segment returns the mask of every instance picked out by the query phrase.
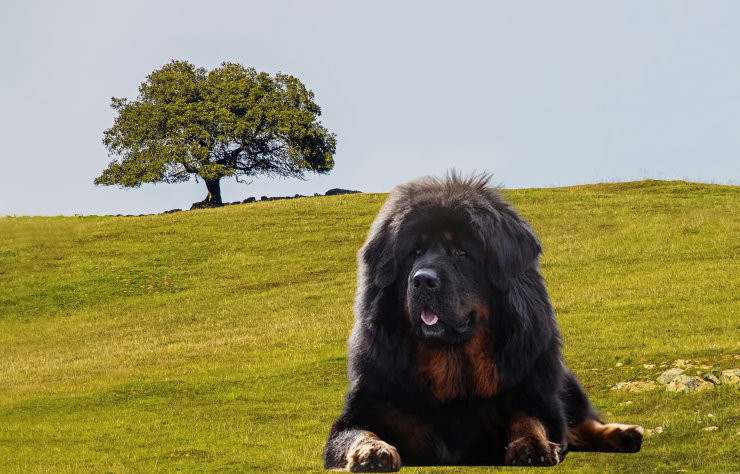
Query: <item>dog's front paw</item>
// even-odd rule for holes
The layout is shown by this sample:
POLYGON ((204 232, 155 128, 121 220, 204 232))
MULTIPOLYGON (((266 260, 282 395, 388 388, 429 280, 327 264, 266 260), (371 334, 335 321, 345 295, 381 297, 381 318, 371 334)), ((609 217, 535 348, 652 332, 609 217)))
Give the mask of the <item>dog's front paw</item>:
POLYGON ((350 472, 394 472, 399 470, 401 466, 401 459, 395 447, 373 436, 364 435, 349 449, 347 468, 350 472))
POLYGON ((507 465, 530 466, 551 466, 559 463, 560 459, 559 455, 560 447, 558 444, 532 436, 524 436, 513 441, 506 447, 505 462, 507 465))

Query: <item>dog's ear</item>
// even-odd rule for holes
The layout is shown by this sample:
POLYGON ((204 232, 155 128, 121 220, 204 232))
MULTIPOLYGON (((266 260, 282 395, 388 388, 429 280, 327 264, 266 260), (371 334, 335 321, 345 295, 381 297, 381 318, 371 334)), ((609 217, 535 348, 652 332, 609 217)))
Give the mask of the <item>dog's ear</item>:
POLYGON ((538 257, 541 252, 541 246, 534 232, 526 221, 517 214, 513 209, 508 207, 498 210, 491 210, 475 220, 484 243, 486 256, 487 275, 492 284, 501 289, 507 289, 511 287, 521 273, 528 268, 537 264, 538 257))
POLYGON ((364 270, 366 277, 381 289, 390 286, 396 279, 398 273, 395 243, 395 231, 391 228, 390 223, 386 220, 380 220, 372 226, 368 239, 360 251, 360 263, 364 270))

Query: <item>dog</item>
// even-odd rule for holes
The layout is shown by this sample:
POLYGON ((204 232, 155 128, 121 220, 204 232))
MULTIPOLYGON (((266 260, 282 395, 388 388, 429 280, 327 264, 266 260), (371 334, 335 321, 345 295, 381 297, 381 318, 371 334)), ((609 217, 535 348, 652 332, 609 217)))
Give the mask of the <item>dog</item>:
POLYGON ((639 452, 644 430, 638 425, 604 424, 572 372, 566 367, 561 352, 561 335, 539 267, 540 242, 528 223, 490 186, 488 175, 462 177, 454 173, 443 179, 427 177, 395 187, 379 213, 358 256, 358 283, 355 300, 355 321, 349 341, 349 385, 342 412, 331 428, 324 452, 325 468, 355 472, 395 472, 403 465, 557 465, 569 451, 639 452))

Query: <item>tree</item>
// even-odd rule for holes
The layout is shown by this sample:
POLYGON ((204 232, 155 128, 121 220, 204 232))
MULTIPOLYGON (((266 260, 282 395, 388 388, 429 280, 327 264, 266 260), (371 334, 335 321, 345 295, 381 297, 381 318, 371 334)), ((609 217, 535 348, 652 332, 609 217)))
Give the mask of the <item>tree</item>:
POLYGON ((98 185, 120 185, 124 187, 137 187, 143 183, 174 183, 188 181, 193 175, 205 181, 208 193, 204 200, 192 207, 211 207, 221 205, 220 180, 225 177, 254 176, 260 175, 303 178, 306 171, 326 173, 332 169, 337 138, 317 121, 322 109, 313 102, 314 94, 295 77, 280 73, 273 76, 233 63, 226 62, 211 71, 195 67, 187 61, 173 61, 149 75, 139 88, 139 96, 133 101, 113 97, 111 107, 118 112, 113 126, 104 132, 104 142, 111 156, 117 156, 94 182, 98 185))

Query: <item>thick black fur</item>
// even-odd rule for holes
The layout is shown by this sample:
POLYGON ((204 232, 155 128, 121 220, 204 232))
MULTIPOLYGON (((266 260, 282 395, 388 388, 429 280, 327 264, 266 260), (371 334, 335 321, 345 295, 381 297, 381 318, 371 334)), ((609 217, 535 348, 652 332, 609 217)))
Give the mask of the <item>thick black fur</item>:
POLYGON ((324 452, 325 468, 347 469, 347 454, 358 434, 368 430, 398 449, 403 465, 503 465, 509 420, 517 412, 539 419, 547 431, 547 438, 560 446, 560 460, 567 451, 567 427, 598 416, 577 380, 566 367, 561 356, 561 336, 539 267, 540 244, 527 222, 489 186, 487 176, 476 176, 466 179, 453 175, 446 179, 424 178, 395 188, 372 225, 368 238, 358 256, 359 271, 355 307, 355 323, 349 342, 349 387, 342 413, 332 427, 324 452), (421 333, 418 312, 421 306, 433 308, 451 326, 467 324, 462 316, 456 318, 455 307, 464 306, 466 295, 478 302, 478 308, 488 308, 487 318, 475 313, 472 331, 486 330, 489 351, 497 374, 495 394, 480 397, 472 389, 465 395, 439 399, 419 370, 419 347, 444 348, 465 344, 472 332, 460 335, 458 340, 428 337, 421 333), (412 287, 413 274, 421 266, 441 270, 442 298, 431 294, 418 295, 412 287), (465 255, 458 257, 454 247, 465 246, 465 255), (449 231, 455 236, 451 242, 440 236, 449 231))

